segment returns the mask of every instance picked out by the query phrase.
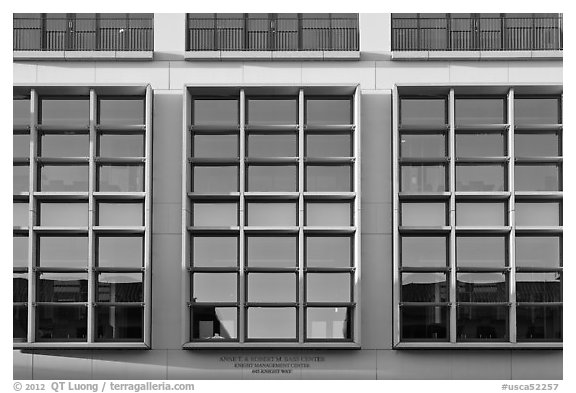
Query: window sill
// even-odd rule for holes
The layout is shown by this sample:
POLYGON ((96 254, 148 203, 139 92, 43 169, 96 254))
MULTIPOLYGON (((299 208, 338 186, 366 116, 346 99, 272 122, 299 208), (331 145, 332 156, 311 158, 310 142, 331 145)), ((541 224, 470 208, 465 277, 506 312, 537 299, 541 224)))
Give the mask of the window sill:
POLYGON ((153 60, 153 51, 13 51, 13 61, 77 61, 82 60, 105 61, 124 61, 128 60, 133 61, 146 61, 153 60))
POLYGON ((498 342, 462 342, 458 343, 438 342, 402 342, 394 345, 393 348, 398 350, 407 349, 556 349, 563 350, 563 342, 524 342, 520 343, 498 342))
POLYGON ((269 349, 271 348, 276 349, 346 349, 353 350, 362 349, 359 344, 351 342, 310 342, 306 343, 288 342, 250 342, 246 343, 232 342, 188 342, 182 345, 182 349, 264 349, 262 348, 269 349))
POLYGON ((519 51, 430 51, 422 50, 420 51, 392 51, 392 60, 407 61, 422 61, 445 60, 524 60, 528 59, 537 60, 550 60, 554 59, 563 60, 563 50, 519 51))
POLYGON ((99 342, 95 343, 77 342, 38 342, 34 343, 14 342, 13 345, 13 349, 150 349, 150 346, 141 342, 99 342))
POLYGON ((360 60, 360 51, 186 51, 184 58, 189 61, 229 61, 240 60, 285 61, 318 60, 326 61, 339 60, 360 60))

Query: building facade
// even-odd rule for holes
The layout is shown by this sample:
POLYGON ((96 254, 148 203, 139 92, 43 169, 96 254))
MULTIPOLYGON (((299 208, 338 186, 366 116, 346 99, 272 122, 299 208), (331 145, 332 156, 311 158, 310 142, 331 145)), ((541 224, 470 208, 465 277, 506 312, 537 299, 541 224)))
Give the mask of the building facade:
POLYGON ((14 14, 13 353, 16 379, 562 379, 562 14, 14 14))

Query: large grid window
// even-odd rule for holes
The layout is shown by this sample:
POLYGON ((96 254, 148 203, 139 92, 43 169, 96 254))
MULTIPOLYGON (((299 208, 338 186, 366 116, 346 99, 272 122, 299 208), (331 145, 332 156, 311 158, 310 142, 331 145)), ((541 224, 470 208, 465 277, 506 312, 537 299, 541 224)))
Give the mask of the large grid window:
POLYGON ((14 165, 15 169, 14 198, 14 345, 20 347, 81 346, 110 347, 145 347, 149 341, 150 297, 150 207, 149 168, 151 135, 150 116, 151 89, 146 87, 101 87, 19 88, 23 95, 14 98, 14 165))
POLYGON ((394 290, 395 304, 395 344, 401 346, 439 346, 452 345, 470 347, 480 344, 500 343, 549 346, 562 341, 562 144, 561 92, 543 94, 539 87, 497 88, 420 88, 398 87, 395 108, 394 160, 395 216, 394 290))
POLYGON ((359 264, 358 204, 359 180, 356 162, 358 139, 355 87, 290 89, 286 88, 191 88, 186 88, 189 122, 184 134, 186 178, 184 204, 190 214, 183 218, 183 230, 187 233, 183 246, 184 265, 188 273, 184 278, 187 328, 184 347, 213 346, 257 346, 272 342, 285 346, 354 346, 358 336, 356 275, 359 264))

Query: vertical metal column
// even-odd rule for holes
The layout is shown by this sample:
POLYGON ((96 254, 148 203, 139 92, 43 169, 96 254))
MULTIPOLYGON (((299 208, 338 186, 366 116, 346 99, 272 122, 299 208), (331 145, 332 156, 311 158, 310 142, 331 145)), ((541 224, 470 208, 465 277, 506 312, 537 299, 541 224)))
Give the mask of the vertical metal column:
POLYGON ((354 92, 353 100, 354 98, 353 122, 354 126, 353 135, 353 139, 354 169, 353 173, 354 179, 354 224, 355 228, 354 235, 354 265, 355 269, 354 296, 354 301, 356 306, 353 312, 353 317, 354 323, 353 330, 354 334, 352 338, 357 344, 361 344, 361 281, 361 201, 360 197, 361 191, 361 165, 360 161, 361 157, 360 118, 360 96, 360 86, 357 86, 354 92))
POLYGON ((37 171, 36 146, 38 136, 37 127, 39 115, 39 102, 38 95, 35 89, 32 89, 30 93, 30 116, 29 120, 30 128, 29 173, 29 189, 28 187, 29 199, 28 232, 28 300, 27 317, 28 321, 27 328, 27 342, 32 343, 36 341, 35 332, 36 299, 35 272, 37 243, 37 239, 33 228, 36 220, 36 210, 34 193, 36 189, 36 175, 37 171))
POLYGON ((242 344, 247 336, 247 317, 248 309, 246 306, 246 279, 245 268, 246 264, 245 259, 245 237, 244 230, 246 213, 245 210, 245 201, 244 197, 245 189, 245 126, 246 116, 245 89, 240 89, 239 122, 239 204, 239 274, 238 278, 239 286, 238 300, 239 308, 239 330, 238 334, 239 342, 242 344))
POLYGON ((456 282, 457 277, 456 270, 456 234, 455 230, 456 218, 455 206, 456 208, 455 193, 456 166, 455 163, 456 158, 455 151, 455 95, 453 87, 449 92, 448 107, 448 120, 449 124, 448 137, 449 169, 449 174, 448 178, 450 195, 449 204, 449 223, 450 227, 449 244, 449 249, 450 301, 449 324, 450 342, 454 344, 457 340, 457 314, 456 297, 457 293, 456 282))
POLYGON ((401 328, 400 313, 400 281, 399 273, 400 253, 399 218, 398 220, 399 208, 399 199, 398 194, 400 190, 399 185, 398 143, 399 135, 399 121, 400 117, 399 110, 399 102, 398 87, 394 85, 392 93, 392 223, 393 265, 392 269, 393 285, 393 345, 399 344, 401 336, 400 333, 401 328))
POLYGON ((95 270, 96 266, 95 239, 93 227, 96 223, 96 208, 93 194, 96 187, 96 173, 97 169, 95 164, 96 148, 97 95, 94 89, 90 89, 89 134, 89 167, 88 190, 88 284, 88 303, 87 318, 88 322, 87 331, 87 342, 91 343, 95 341, 95 334, 96 294, 95 287, 97 278, 98 278, 95 270))
POLYGON ((509 325, 509 332, 510 342, 516 343, 517 339, 516 330, 516 303, 515 262, 515 202, 514 173, 515 169, 514 160, 515 155, 514 148, 514 134, 515 130, 514 109, 514 88, 510 88, 508 95, 508 133, 507 137, 509 162, 508 165, 508 191, 510 192, 509 203, 509 224, 511 228, 508 241, 508 261, 510 270, 509 273, 509 300, 510 304, 509 325))
MULTIPOLYGON (((144 319, 143 338, 146 345, 150 346, 151 342, 151 328, 152 322, 151 318, 152 286, 152 269, 151 265, 152 261, 151 251, 152 245, 152 145, 152 122, 153 100, 153 91, 149 84, 146 88, 145 105, 145 203, 145 213, 144 254, 144 319)), ((182 171, 186 174, 186 169, 182 171)), ((186 231, 182 233, 186 236, 186 231)))
POLYGON ((189 270, 191 265, 190 260, 190 252, 191 235, 188 230, 188 224, 190 208, 190 202, 188 197, 188 193, 191 189, 190 164, 188 160, 190 148, 191 119, 192 115, 190 91, 185 85, 183 93, 183 124, 182 147, 182 178, 181 182, 182 186, 181 221, 182 241, 181 257, 182 263, 181 267, 182 271, 181 309, 183 313, 181 324, 181 340, 183 345, 191 340, 190 333, 190 328, 191 312, 189 304, 190 298, 190 278, 191 274, 189 270))
POLYGON ((298 341, 303 344, 305 337, 304 333, 305 325, 305 309, 304 305, 305 301, 304 295, 305 279, 305 267, 304 258, 305 260, 304 245, 305 240, 304 233, 304 198, 303 194, 305 189, 304 178, 305 174, 304 161, 304 123, 305 119, 304 114, 305 108, 304 97, 304 89, 300 89, 298 101, 298 189, 299 193, 298 206, 298 295, 297 299, 299 304, 298 309, 298 341))

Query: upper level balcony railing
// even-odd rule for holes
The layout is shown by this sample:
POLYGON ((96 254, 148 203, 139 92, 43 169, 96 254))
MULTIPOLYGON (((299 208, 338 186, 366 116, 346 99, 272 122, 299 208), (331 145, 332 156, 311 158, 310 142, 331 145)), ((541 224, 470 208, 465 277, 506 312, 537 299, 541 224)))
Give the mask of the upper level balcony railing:
POLYGON ((563 50, 563 25, 562 14, 523 14, 493 16, 484 14, 472 14, 466 17, 455 16, 450 14, 426 14, 422 16, 418 14, 392 14, 392 51, 514 51, 563 50))
POLYGON ((153 17, 151 13, 147 16, 128 14, 120 17, 116 14, 15 14, 13 20, 13 51, 153 51, 153 17))
POLYGON ((358 14, 232 14, 188 14, 187 33, 187 51, 359 51, 359 37, 358 14))

